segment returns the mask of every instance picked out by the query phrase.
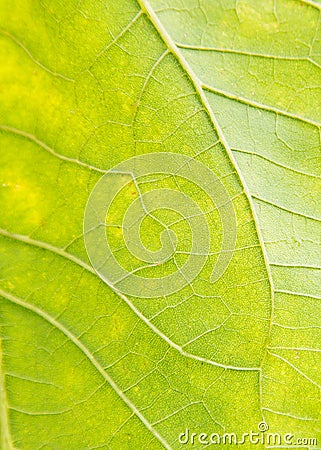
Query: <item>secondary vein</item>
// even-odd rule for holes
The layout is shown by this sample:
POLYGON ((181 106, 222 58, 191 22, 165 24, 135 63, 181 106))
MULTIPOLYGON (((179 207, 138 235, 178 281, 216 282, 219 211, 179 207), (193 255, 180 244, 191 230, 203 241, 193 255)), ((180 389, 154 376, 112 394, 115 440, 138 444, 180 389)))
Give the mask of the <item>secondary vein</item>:
POLYGON ((321 123, 287 111, 285 111, 276 107, 270 106, 251 99, 230 93, 218 88, 202 83, 202 88, 207 91, 214 94, 227 98, 252 107, 260 109, 279 115, 300 121, 314 126, 320 129, 321 127, 321 123))
POLYGON ((1 449, 6 450, 13 450, 9 424, 8 413, 8 401, 6 392, 5 381, 5 372, 3 362, 2 337, 0 337, 0 419, 1 449))
POLYGON ((34 135, 25 131, 6 125, 0 124, 0 130, 21 136, 33 142, 54 156, 62 160, 67 162, 76 164, 83 167, 87 169, 93 170, 98 172, 104 174, 108 172, 108 170, 101 169, 97 167, 83 162, 75 158, 71 158, 57 152, 52 148, 48 145, 40 140, 34 135))
MULTIPOLYGON (((105 284, 126 303, 135 314, 153 331, 171 347, 178 351, 183 356, 221 368, 242 371, 259 371, 260 367, 247 367, 235 366, 216 362, 184 351, 183 348, 171 340, 163 333, 147 318, 143 315, 125 295, 118 291, 116 287, 104 280, 105 284)), ((50 251, 77 264, 94 275, 98 275, 92 267, 73 255, 64 250, 47 243, 33 239, 27 236, 12 233, 4 229, 0 229, 0 235, 15 240, 40 248, 50 251)))
POLYGON ((61 332, 76 345, 81 352, 87 357, 92 364, 130 409, 143 423, 146 427, 162 444, 166 449, 171 450, 171 448, 165 440, 147 420, 118 386, 103 368, 87 347, 62 324, 56 320, 47 313, 39 308, 20 299, 7 292, 0 289, 0 295, 9 301, 22 307, 32 312, 43 319, 61 332))

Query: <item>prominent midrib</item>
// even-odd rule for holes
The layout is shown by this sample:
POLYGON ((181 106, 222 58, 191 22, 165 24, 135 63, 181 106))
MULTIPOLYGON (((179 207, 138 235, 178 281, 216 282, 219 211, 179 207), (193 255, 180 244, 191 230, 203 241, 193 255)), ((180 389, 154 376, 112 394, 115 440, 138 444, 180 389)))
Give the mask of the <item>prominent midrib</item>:
POLYGON ((274 287, 270 265, 262 234, 261 233, 251 195, 244 178, 235 159, 232 151, 217 120, 215 115, 203 90, 201 82, 165 28, 150 5, 148 0, 137 0, 142 10, 151 22, 170 52, 171 52, 190 79, 199 98, 212 123, 215 130, 229 157, 231 163, 235 169, 237 175, 241 183, 251 209, 252 216, 254 220, 256 231, 260 244, 270 285, 271 305, 270 324, 266 340, 266 350, 261 362, 261 368, 265 359, 267 352, 267 348, 272 329, 274 312, 274 287))
MULTIPOLYGON (((32 312, 43 319, 61 332, 88 358, 91 363, 130 409, 142 422, 146 427, 154 436, 168 450, 172 450, 169 445, 136 407, 123 392, 103 368, 93 355, 88 348, 63 325, 41 309, 20 299, 1 289, 0 290, 0 296, 17 305, 32 312)), ((5 430, 4 443, 10 442, 9 439, 10 438, 8 425, 7 402, 2 402, 3 398, 0 396, 1 404, 0 408, 1 416, 1 433, 3 428, 2 421, 4 415, 5 423, 5 430)), ((2 371, 1 369, 0 378, 0 394, 2 397, 2 392, 6 397, 4 386, 2 383, 2 371)), ((13 448, 9 446, 2 446, 1 449, 5 450, 13 448)))
POLYGON ((259 373, 260 407, 262 414, 262 419, 264 420, 262 389, 262 368, 268 353, 268 346, 272 331, 274 312, 274 288, 271 270, 267 253, 264 243, 250 192, 243 176, 234 157, 233 153, 221 129, 207 98, 203 90, 202 84, 176 45, 174 41, 168 33, 147 0, 137 0, 140 6, 151 22, 170 51, 174 56, 190 79, 194 87, 205 110, 208 114, 221 142, 224 146, 231 162, 242 185, 250 207, 256 230, 263 256, 270 285, 271 305, 271 310, 269 328, 266 339, 265 351, 261 361, 259 373))
POLYGON ((13 449, 10 431, 8 416, 8 401, 6 392, 5 379, 5 374, 3 362, 2 337, 0 334, 0 435, 1 433, 0 440, 0 444, 1 444, 0 448, 3 450, 11 450, 13 449))
POLYGON ((321 11, 321 4, 320 4, 313 0, 299 0, 300 2, 315 8, 321 11))

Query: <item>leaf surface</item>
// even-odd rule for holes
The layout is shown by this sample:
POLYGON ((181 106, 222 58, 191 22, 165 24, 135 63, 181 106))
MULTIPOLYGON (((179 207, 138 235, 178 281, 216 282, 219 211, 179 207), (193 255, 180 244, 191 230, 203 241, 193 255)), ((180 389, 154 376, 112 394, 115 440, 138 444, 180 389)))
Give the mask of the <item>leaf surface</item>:
MULTIPOLYGON (((320 438, 320 196, 321 192, 320 135, 320 72, 321 58, 320 3, 306 0, 256 1, 151 0, 106 2, 96 0, 62 2, 16 0, 10 3, 0 0, 0 48, 4 63, 0 70, 1 202, 1 301, 1 449, 81 449, 85 448, 132 449, 182 448, 177 437, 187 429, 194 433, 255 432, 260 422, 267 422, 271 432, 291 433, 296 437, 320 438), (219 210, 200 186, 177 175, 145 177, 122 191, 107 216, 107 236, 114 254, 126 271, 150 278, 167 276, 182 269, 192 241, 201 247, 203 235, 192 236, 187 222, 168 209, 155 208, 153 215, 142 222, 141 237, 145 246, 159 252, 161 224, 172 228, 181 243, 177 254, 160 266, 147 267, 129 254, 123 243, 129 240, 120 224, 126 207, 153 189, 183 191, 198 205, 208 223, 211 239, 206 265, 178 291, 152 297, 129 295, 101 280, 91 265, 84 245, 83 220, 90 192, 109 170, 130 158, 165 152, 191 158, 219 179, 235 212, 237 227, 235 252, 226 270, 214 284, 210 280, 225 239, 219 210)), ((186 448, 205 447, 189 443, 186 448)), ((263 442, 254 448, 267 448, 263 442)))

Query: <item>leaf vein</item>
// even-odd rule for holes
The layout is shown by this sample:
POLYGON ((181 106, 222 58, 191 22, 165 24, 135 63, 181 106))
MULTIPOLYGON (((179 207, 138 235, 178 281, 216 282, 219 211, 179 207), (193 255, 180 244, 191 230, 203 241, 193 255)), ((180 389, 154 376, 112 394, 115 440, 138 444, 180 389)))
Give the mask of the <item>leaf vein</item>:
POLYGON ((109 384, 129 408, 142 422, 147 428, 162 444, 166 449, 171 450, 170 446, 151 424, 147 420, 127 397, 91 353, 89 349, 70 332, 64 325, 57 321, 47 313, 39 308, 20 299, 0 289, 0 294, 9 301, 30 311, 43 319, 64 334, 88 359, 96 369, 109 384))

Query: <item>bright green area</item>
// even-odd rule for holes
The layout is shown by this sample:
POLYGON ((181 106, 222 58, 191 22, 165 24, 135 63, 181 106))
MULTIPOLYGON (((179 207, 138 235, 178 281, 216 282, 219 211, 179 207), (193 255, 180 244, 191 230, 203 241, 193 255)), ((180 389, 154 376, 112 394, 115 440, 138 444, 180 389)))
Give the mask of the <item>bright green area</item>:
MULTIPOLYGON (((305 0, 224 0, 140 0, 98 1, 0 0, 0 231, 0 323, 1 327, 0 390, 0 449, 122 449, 205 448, 200 444, 180 446, 177 436, 187 428, 196 433, 255 432, 260 421, 267 421, 271 432, 291 433, 297 437, 316 437, 321 445, 320 423, 321 235, 321 169, 320 146, 321 108, 321 53, 320 2, 305 0), (96 276, 89 263, 83 240, 83 216, 89 194, 104 172, 132 156, 161 151, 185 154, 206 165, 220 178, 233 203, 237 220, 237 249, 225 274, 213 285, 209 280, 223 237, 217 210, 207 217, 212 237, 211 254, 201 274, 178 293, 158 298, 135 298, 117 294, 96 276)), ((208 198, 190 183, 155 177, 145 184, 146 189, 179 187, 207 212, 208 198)), ((136 268, 137 261, 124 252, 122 228, 114 227, 110 237, 116 255, 127 270, 136 268)), ((142 227, 143 242, 149 249, 158 250, 159 224, 148 218, 142 227)), ((130 188, 118 200, 110 217, 115 225, 127 203, 138 192, 130 188)), ((190 230, 184 221, 173 226, 183 251, 191 247, 190 230)), ((144 276, 157 277, 178 267, 170 260, 165 268, 145 268, 144 276)), ((266 449, 266 444, 240 445, 241 449, 266 449)), ((178 216, 167 211, 165 219, 172 223, 178 216)), ((165 213, 159 209, 155 214, 161 220, 165 213)))

